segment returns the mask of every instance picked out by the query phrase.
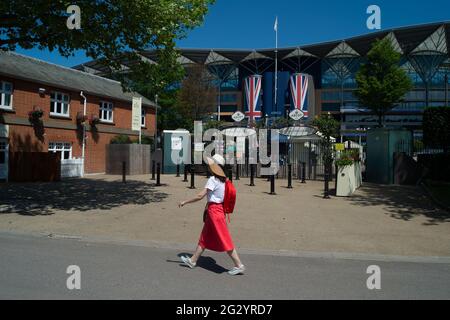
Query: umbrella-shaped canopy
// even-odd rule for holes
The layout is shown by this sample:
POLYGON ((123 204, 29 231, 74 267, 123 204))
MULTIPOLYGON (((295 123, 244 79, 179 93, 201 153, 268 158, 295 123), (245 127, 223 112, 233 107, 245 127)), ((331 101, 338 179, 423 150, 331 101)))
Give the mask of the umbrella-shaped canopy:
POLYGON ((257 133, 254 129, 242 127, 233 127, 231 128, 223 129, 222 134, 228 137, 247 137, 252 136, 257 134, 257 133))
POLYGON ((291 137, 302 137, 311 136, 317 133, 317 129, 313 127, 307 126, 297 126, 293 127, 287 127, 280 130, 280 134, 283 135, 291 137))

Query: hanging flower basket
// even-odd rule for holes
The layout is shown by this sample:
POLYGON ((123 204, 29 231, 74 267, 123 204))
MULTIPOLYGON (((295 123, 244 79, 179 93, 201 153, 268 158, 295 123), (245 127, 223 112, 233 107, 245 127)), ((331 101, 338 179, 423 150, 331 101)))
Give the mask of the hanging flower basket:
POLYGON ((34 119, 37 120, 43 117, 44 115, 44 111, 40 108, 36 108, 32 111, 28 112, 28 117, 29 115, 30 119, 34 119))
POLYGON ((34 122, 33 123, 40 120, 43 116, 44 115, 44 111, 42 109, 38 108, 35 107, 33 110, 28 113, 30 122, 34 122))
POLYGON ((92 126, 96 126, 99 122, 100 124, 100 120, 99 117, 95 115, 91 115, 90 119, 89 120, 89 124, 92 126))
POLYGON ((88 116, 83 114, 84 113, 78 112, 76 117, 77 121, 78 124, 82 124, 86 123, 87 119, 88 121, 88 116))

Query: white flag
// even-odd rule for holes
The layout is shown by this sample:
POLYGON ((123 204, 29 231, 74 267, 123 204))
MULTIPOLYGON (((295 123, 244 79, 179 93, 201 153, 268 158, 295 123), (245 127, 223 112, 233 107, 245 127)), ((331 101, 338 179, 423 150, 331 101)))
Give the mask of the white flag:
POLYGON ((278 18, 277 16, 275 22, 274 27, 274 31, 276 31, 277 33, 278 29, 278 18))

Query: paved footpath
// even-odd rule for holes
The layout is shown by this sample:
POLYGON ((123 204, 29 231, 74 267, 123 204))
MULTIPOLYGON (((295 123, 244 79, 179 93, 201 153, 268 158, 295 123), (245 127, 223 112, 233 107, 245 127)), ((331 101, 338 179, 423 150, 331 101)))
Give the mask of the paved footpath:
POLYGON ((290 299, 450 299, 450 258, 428 258, 336 255, 318 254, 283 255, 264 252, 243 253, 242 258, 248 268, 246 276, 230 277, 226 272, 231 263, 224 254, 207 253, 196 270, 190 270, 180 265, 178 256, 187 251, 181 249, 148 247, 131 243, 109 243, 96 241, 39 237, 0 232, 0 299, 176 299, 260 299, 267 300, 290 299), (81 270, 81 290, 69 291, 66 286, 68 276, 66 272, 68 265, 78 265, 81 270), (371 291, 367 289, 367 267, 377 265, 381 270, 381 290, 371 291))
MULTIPOLYGON (((293 189, 286 189, 286 180, 277 180, 277 196, 268 195, 269 185, 265 180, 258 179, 254 188, 248 186, 248 178, 235 182, 238 192, 238 201, 230 228, 234 241, 239 248, 320 252, 345 252, 408 256, 450 256, 450 214, 434 207, 418 188, 410 187, 366 185, 349 198, 322 199, 323 182, 309 182, 305 185, 295 180, 293 189)), ((126 184, 121 183, 120 177, 100 175, 83 179, 65 180, 59 183, 15 184, 0 184, 0 231, 45 234, 57 234, 88 237, 101 237, 139 241, 155 241, 173 243, 196 243, 203 226, 202 217, 205 202, 190 205, 180 210, 177 206, 178 201, 194 197, 206 183, 205 177, 196 177, 197 190, 187 189, 188 184, 173 176, 162 176, 163 187, 155 187, 148 176, 130 177, 126 184)))

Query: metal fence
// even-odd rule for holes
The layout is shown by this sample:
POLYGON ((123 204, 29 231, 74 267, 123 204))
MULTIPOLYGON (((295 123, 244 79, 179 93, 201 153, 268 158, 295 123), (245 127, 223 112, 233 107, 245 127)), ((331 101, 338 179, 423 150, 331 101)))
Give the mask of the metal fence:
MULTIPOLYGON (((309 142, 295 142, 288 144, 281 148, 280 157, 280 164, 278 174, 275 176, 279 179, 287 179, 289 164, 292 164, 292 177, 295 179, 303 179, 302 175, 304 170, 306 180, 325 180, 325 166, 323 160, 323 147, 320 146, 319 141, 311 141, 309 142)), ((238 173, 238 176, 246 178, 250 177, 251 168, 249 164, 243 165, 234 165, 232 169, 235 177, 238 173)), ((262 165, 258 164, 256 168, 255 176, 260 178, 264 177, 261 173, 262 165)), ((334 177, 335 171, 335 167, 333 164, 332 168, 331 177, 334 177)))

